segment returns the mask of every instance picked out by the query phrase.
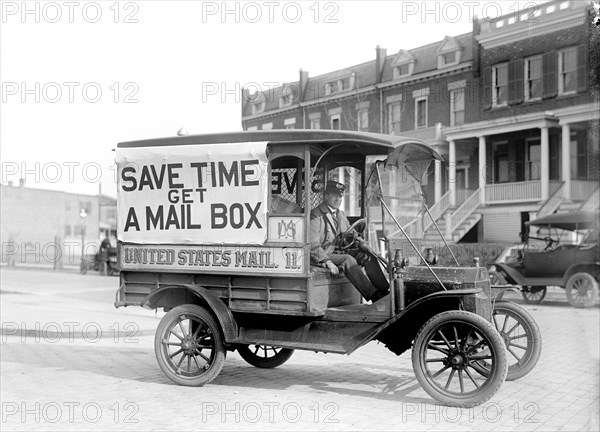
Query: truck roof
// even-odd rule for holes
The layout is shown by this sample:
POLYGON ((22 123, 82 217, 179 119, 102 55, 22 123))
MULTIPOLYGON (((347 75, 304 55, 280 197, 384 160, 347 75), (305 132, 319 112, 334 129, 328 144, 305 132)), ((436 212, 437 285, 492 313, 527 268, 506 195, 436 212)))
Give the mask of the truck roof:
POLYGON ((417 139, 401 136, 349 131, 333 130, 296 129, 290 130, 244 131, 180 136, 159 138, 131 141, 118 143, 117 147, 121 148, 188 145, 197 145, 223 143, 254 142, 266 141, 270 144, 287 144, 297 142, 311 142, 323 144, 330 143, 362 143, 392 148, 408 142, 415 143, 423 143, 417 139))

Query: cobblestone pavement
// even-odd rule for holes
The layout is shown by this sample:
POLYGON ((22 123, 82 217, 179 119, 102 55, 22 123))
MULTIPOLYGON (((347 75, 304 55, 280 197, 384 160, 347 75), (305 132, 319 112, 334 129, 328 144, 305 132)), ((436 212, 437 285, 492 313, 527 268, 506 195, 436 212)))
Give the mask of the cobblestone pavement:
POLYGON ((287 363, 276 369, 257 369, 244 362, 237 353, 229 353, 223 370, 213 382, 201 388, 180 387, 170 382, 161 372, 154 357, 153 335, 162 314, 137 308, 114 309, 113 304, 118 278, 43 271, 3 269, 1 275, 1 296, 2 343, 0 357, 1 430, 193 430, 418 430, 518 430, 599 430, 599 309, 577 310, 569 306, 561 289, 551 289, 543 305, 525 306, 539 323, 543 339, 542 355, 535 370, 519 380, 505 383, 497 394, 487 403, 471 409, 458 409, 438 405, 420 387, 412 370, 410 352, 397 357, 380 344, 371 343, 349 356, 296 351, 287 363))

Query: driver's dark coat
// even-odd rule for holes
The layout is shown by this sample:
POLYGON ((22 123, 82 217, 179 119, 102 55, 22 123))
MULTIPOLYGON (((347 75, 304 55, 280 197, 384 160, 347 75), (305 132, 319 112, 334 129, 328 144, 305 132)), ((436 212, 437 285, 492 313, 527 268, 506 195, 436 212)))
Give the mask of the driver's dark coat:
POLYGON ((337 211, 337 221, 339 226, 336 230, 336 223, 327 205, 323 203, 311 211, 310 220, 310 252, 311 264, 315 265, 328 259, 333 253, 335 248, 334 241, 337 234, 341 232, 345 232, 350 226, 349 222, 344 213, 340 210, 337 211))

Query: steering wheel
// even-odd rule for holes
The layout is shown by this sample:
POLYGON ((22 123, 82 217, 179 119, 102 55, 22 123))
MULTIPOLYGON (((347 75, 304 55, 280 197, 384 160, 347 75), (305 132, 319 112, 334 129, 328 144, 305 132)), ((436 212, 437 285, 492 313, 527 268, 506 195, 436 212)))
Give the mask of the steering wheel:
POLYGON ((551 249, 554 243, 556 243, 557 242, 550 237, 544 237, 543 241, 544 240, 546 244, 544 251, 551 249))
POLYGON ((339 249, 344 250, 350 249, 352 247, 358 242, 363 241, 362 235, 366 227, 366 221, 363 217, 363 219, 359 219, 352 224, 345 232, 340 234, 337 240, 337 245, 339 249))

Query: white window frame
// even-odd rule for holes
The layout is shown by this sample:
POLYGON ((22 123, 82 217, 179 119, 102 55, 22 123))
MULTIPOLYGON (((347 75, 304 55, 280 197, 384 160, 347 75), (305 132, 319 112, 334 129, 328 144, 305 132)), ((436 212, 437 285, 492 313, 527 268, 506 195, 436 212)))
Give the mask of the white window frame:
POLYGON ((449 66, 456 65, 460 63, 460 51, 458 50, 454 50, 452 51, 447 51, 439 54, 438 57, 438 68, 441 68, 449 66), (444 55, 445 56, 452 53, 454 53, 454 62, 450 62, 446 63, 444 55))
POLYGON ((321 120, 319 116, 318 118, 314 118, 310 119, 310 129, 316 129, 314 130, 321 129, 320 120, 321 120))
POLYGON ((361 108, 357 110, 357 130, 360 131, 368 131, 369 125, 369 109, 368 107, 366 108, 361 108))
POLYGON ((339 114, 332 114, 334 115, 330 115, 330 129, 333 130, 341 130, 341 115, 339 114), (340 129, 335 129, 333 128, 333 124, 334 120, 337 120, 340 127, 338 128, 340 129))
POLYGON ((457 88, 450 91, 450 102, 451 108, 450 106, 451 118, 451 126, 457 125, 456 120, 456 112, 463 111, 463 120, 461 124, 465 124, 465 106, 466 108, 465 99, 465 87, 461 88, 457 88), (457 98, 455 94, 460 93, 462 94, 461 101, 462 99, 462 110, 457 110, 456 107, 457 98))
POLYGON ((543 87, 543 69, 542 56, 540 55, 529 57, 524 59, 524 101, 537 101, 542 99, 543 90, 540 91, 540 96, 536 97, 530 97, 530 80, 529 78, 530 62, 534 60, 538 60, 541 66, 539 70, 540 70, 540 76, 535 78, 535 79, 539 81, 539 85, 543 87))
POLYGON ((295 129, 296 118, 294 117, 283 120, 285 129, 295 129))
POLYGON ((393 71, 393 79, 397 79, 410 76, 412 75, 414 66, 414 62, 410 62, 402 63, 394 66, 393 71), (404 67, 407 66, 408 68, 408 72, 403 74, 400 73, 400 68, 404 67))
POLYGON ((254 125, 255 126, 249 126, 247 129, 247 131, 256 131, 258 130, 258 126, 254 125))
POLYGON ((577 57, 577 47, 569 47, 558 52, 558 94, 561 95, 575 94, 577 91, 577 64, 578 60, 577 57), (575 86, 574 90, 565 91, 564 86, 565 86, 564 77, 564 73, 575 73, 575 86), (563 60, 566 53, 572 51, 573 51, 575 60, 571 70, 569 70, 566 72, 564 70, 563 60))
POLYGON ((428 96, 426 95, 424 96, 416 97, 414 101, 415 101, 414 108, 415 106, 415 121, 414 125, 415 125, 414 129, 423 129, 428 127, 428 96), (426 102, 425 103, 425 125, 423 126, 419 126, 418 123, 419 118, 418 117, 419 112, 418 111, 418 103, 422 101, 426 102))
POLYGON ((271 122, 263 124, 262 125, 261 129, 264 130, 269 130, 273 129, 273 123, 271 122))
POLYGON ((265 101, 260 101, 262 102, 257 102, 252 104, 252 114, 254 115, 259 113, 264 112, 265 106, 265 101))
POLYGON ((508 63, 500 63, 492 67, 492 107, 502 107, 508 105, 508 63), (498 86, 496 84, 498 72, 499 68, 506 68, 506 83, 504 87, 506 88, 506 99, 503 103, 498 103, 497 93, 496 90, 498 86))
POLYGON ((402 106, 401 101, 394 101, 396 102, 391 102, 387 104, 388 120, 388 134, 400 133, 402 129, 401 130, 402 110, 402 106), (393 107, 398 105, 398 110, 399 116, 396 121, 392 118, 393 112, 393 107), (397 123, 398 125, 398 131, 396 131, 393 126, 397 123))

